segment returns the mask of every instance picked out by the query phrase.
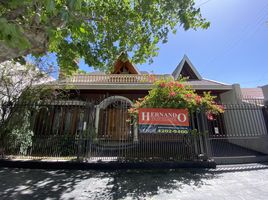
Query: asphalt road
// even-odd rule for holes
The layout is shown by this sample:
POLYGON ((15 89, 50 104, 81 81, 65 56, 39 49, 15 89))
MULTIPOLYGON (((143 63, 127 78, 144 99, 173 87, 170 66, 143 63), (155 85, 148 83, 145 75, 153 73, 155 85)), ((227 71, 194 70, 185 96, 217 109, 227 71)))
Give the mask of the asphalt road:
POLYGON ((260 167, 252 165, 247 165, 246 167, 234 166, 227 166, 223 168, 211 171, 207 170, 129 170, 99 172, 101 171, 60 170, 48 171, 50 170, 28 169, 16 169, 0 168, 0 199, 21 199, 25 200, 32 199, 114 199, 162 199, 166 200, 175 199, 204 199, 208 200, 212 199, 219 200, 223 199, 234 200, 238 199, 249 200, 268 199, 268 168, 265 164, 260 167))

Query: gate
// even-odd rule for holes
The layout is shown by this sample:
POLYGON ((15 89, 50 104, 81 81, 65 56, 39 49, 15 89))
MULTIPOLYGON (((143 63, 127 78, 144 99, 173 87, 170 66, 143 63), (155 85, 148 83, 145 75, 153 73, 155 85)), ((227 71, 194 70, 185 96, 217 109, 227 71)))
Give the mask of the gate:
POLYGON ((99 114, 98 131, 98 138, 99 140, 103 140, 107 139, 113 141, 127 140, 131 138, 132 132, 131 131, 132 127, 128 121, 128 109, 129 109, 131 105, 127 102, 122 100, 112 100, 105 108, 101 108, 99 114))
POLYGON ((135 124, 130 124, 127 121, 128 116, 127 111, 129 104, 123 101, 116 101, 112 100, 105 109, 100 109, 99 114, 99 119, 97 131, 97 134, 90 133, 88 138, 85 138, 85 151, 83 157, 87 160, 99 161, 100 160, 107 161, 122 160, 127 161, 136 160, 140 161, 153 160, 196 160, 200 159, 200 154, 204 160, 208 149, 205 119, 203 113, 191 113, 190 120, 191 129, 188 134, 164 133, 139 133, 135 124))
POLYGON ((215 159, 220 158, 236 157, 240 158, 264 156, 268 154, 268 137, 267 132, 268 128, 267 117, 267 112, 265 106, 254 103, 253 102, 249 103, 245 102, 246 103, 231 105, 232 104, 225 105, 225 112, 217 117, 212 121, 208 121, 209 138, 208 141, 211 148, 211 156, 215 158, 215 159))

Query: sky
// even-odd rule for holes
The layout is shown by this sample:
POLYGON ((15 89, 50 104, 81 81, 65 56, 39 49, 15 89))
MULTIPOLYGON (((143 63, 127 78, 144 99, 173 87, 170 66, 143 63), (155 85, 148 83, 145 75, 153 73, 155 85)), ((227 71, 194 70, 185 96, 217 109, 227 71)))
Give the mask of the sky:
MULTIPOLYGON (((197 31, 191 30, 185 31, 180 27, 176 34, 170 34, 168 43, 164 44, 159 44, 159 55, 154 58, 154 62, 151 64, 146 63, 141 65, 135 65, 142 71, 148 71, 157 74, 165 74, 172 73, 184 55, 186 54, 203 78, 214 80, 229 84, 239 83, 243 87, 253 87, 262 86, 268 84, 268 0, 196 0, 196 5, 200 6, 202 15, 212 24, 207 30, 198 29, 197 31)), ((80 67, 88 72, 89 67, 81 62, 80 67)))

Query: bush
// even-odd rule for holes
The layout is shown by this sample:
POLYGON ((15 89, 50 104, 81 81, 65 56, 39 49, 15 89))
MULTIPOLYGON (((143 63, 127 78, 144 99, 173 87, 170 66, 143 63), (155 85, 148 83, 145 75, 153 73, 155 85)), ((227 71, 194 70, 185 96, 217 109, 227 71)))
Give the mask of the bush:
POLYGON ((205 111, 209 120, 212 120, 214 115, 224 112, 223 106, 216 103, 215 100, 216 97, 211 95, 210 92, 206 92, 201 96, 196 93, 184 80, 175 81, 171 80, 161 80, 155 82, 153 88, 148 95, 143 98, 138 99, 135 103, 133 107, 129 109, 130 116, 137 120, 139 108, 166 108, 183 109, 187 109, 191 112, 201 111, 205 111))
POLYGON ((30 125, 30 115, 29 111, 27 112, 26 112, 22 115, 20 115, 20 122, 15 124, 13 123, 12 129, 10 125, 9 133, 8 133, 6 138, 5 139, 8 144, 10 144, 9 147, 14 147, 16 150, 18 147, 20 155, 21 154, 26 155, 27 153, 28 148, 32 146, 32 136, 34 135, 30 125))

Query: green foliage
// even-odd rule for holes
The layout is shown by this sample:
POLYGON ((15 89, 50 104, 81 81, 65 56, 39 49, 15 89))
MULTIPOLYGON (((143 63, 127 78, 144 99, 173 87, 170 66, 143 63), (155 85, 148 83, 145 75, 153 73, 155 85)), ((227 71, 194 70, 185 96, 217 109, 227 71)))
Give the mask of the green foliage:
POLYGON ((7 44, 8 45, 13 48, 19 48, 23 50, 30 47, 30 44, 25 37, 23 37, 20 27, 15 25, 16 24, 8 23, 8 21, 4 18, 0 18, 0 25, 1 29, 0 34, 0 41, 5 41, 7 44))
POLYGON ((12 120, 10 120, 8 126, 5 130, 5 142, 10 143, 15 149, 19 147, 19 153, 26 156, 28 148, 32 146, 32 140, 33 132, 31 128, 30 121, 30 114, 29 110, 24 110, 24 112, 16 113, 16 114, 12 116, 12 120))
POLYGON ((186 82, 181 80, 177 81, 169 80, 161 80, 154 83, 154 88, 150 91, 148 95, 136 101, 133 107, 129 109, 130 115, 137 119, 139 108, 161 108, 188 109, 190 112, 201 111, 201 110, 206 112, 209 119, 212 119, 214 114, 222 113, 224 110, 222 106, 217 104, 214 100, 217 97, 211 96, 209 92, 203 94, 203 96, 199 96, 190 86, 186 84, 186 82))
POLYGON ((107 66, 111 67, 116 57, 121 51, 130 52, 132 56, 131 60, 135 63, 143 63, 148 60, 152 62, 152 57, 157 56, 158 49, 157 44, 160 42, 166 43, 169 31, 175 33, 179 26, 182 26, 185 30, 201 28, 206 29, 210 24, 200 15, 200 9, 195 7, 194 0, 148 0, 144 1, 138 0, 126 0, 122 1, 114 0, 42 0, 38 1, 24 0, 10 0, 0 4, 0 41, 5 42, 10 48, 19 48, 28 52, 36 56, 41 56, 48 52, 52 52, 56 53, 59 65, 66 70, 66 74, 77 70, 77 59, 84 58, 87 64, 96 68, 107 70, 107 66), (28 32, 44 30, 48 38, 45 51, 36 51, 31 48, 33 38, 27 37, 28 32))
POLYGON ((45 103, 58 99, 64 99, 69 97, 64 90, 57 90, 48 84, 39 84, 40 82, 44 83, 50 80, 47 73, 38 69, 34 65, 28 64, 23 66, 9 61, 0 64, 0 84, 1 88, 0 97, 0 144, 4 142, 9 149, 15 150, 19 149, 20 153, 25 154, 27 153, 27 149, 31 146, 31 138, 33 135, 31 124, 32 116, 41 108, 36 104, 42 101, 45 103))
POLYGON ((49 135, 43 138, 38 138, 38 136, 35 138, 34 143, 39 144, 38 147, 35 148, 36 152, 42 152, 44 155, 52 153, 50 151, 52 148, 54 152, 57 152, 58 156, 72 156, 76 155, 77 142, 73 136, 68 135, 64 135, 58 136, 60 135, 49 135), (43 145, 45 142, 47 150, 46 148, 44 151, 43 145))

